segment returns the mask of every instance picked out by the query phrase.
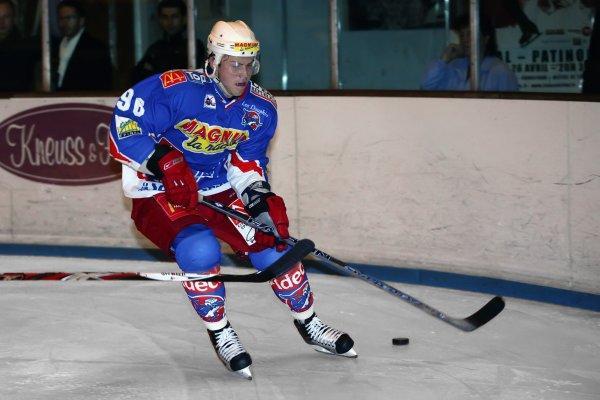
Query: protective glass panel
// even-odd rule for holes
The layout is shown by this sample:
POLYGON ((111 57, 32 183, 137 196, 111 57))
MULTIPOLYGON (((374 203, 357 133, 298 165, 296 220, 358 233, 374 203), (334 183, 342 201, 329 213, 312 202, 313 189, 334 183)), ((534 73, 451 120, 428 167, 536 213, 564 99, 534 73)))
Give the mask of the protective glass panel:
MULTIPOLYGON (((49 26, 51 39, 49 67, 45 68, 42 58, 41 25, 43 0, 0 1, 0 71, 5 78, 0 81, 0 94, 44 91, 44 77, 49 77, 52 91, 80 92, 121 91, 147 76, 170 69, 188 67, 185 1, 163 0, 169 7, 158 9, 158 0, 65 0, 59 12, 59 0, 48 0, 49 26)), ((342 89, 451 90, 469 90, 467 50, 457 49, 461 36, 451 29, 462 15, 468 14, 469 0, 337 0, 338 38, 338 87, 342 89), (432 75, 432 66, 442 70, 446 75, 432 75)), ((497 51, 489 61, 483 53, 480 68, 480 90, 565 93, 581 93, 585 66, 598 69, 598 50, 589 51, 593 29, 594 0, 480 0, 482 20, 488 21, 496 38, 497 51), (498 67, 502 73, 498 79, 498 67)), ((285 0, 195 0, 196 68, 204 67, 206 37, 215 21, 243 19, 252 28, 261 43, 261 71, 253 79, 268 89, 291 90, 331 89, 332 66, 330 20, 330 0, 304 0, 300 2, 285 0)), ((593 72, 587 72, 588 80, 598 79, 593 72)))
POLYGON ((254 32, 261 45, 260 60, 261 66, 259 74, 253 77, 254 81, 270 90, 304 90, 329 88, 330 62, 329 13, 329 2, 325 0, 306 0, 300 1, 278 0, 255 0, 251 1, 239 0, 196 0, 197 14, 196 32, 204 44, 212 26, 218 20, 235 20, 240 19, 246 22, 254 32))
POLYGON ((346 89, 386 89, 419 90, 421 78, 429 62, 437 57, 446 44, 446 20, 449 4, 441 0, 422 1, 418 0, 339 0, 341 28, 339 34, 340 87, 346 89))
MULTIPOLYGON (((460 20, 469 13, 469 0, 340 0, 340 84, 341 88, 373 89, 469 90, 468 53, 468 32, 461 46, 460 20)), ((565 92, 570 93, 582 92, 583 74, 592 32, 593 16, 592 0, 483 0, 479 2, 480 12, 481 57, 479 78, 481 91, 565 92)))
POLYGON ((115 44, 119 33, 114 20, 116 16, 116 1, 64 1, 50 0, 49 7, 51 42, 51 74, 52 90, 59 92, 84 92, 111 91, 115 86, 115 67, 118 56, 115 50, 115 44))

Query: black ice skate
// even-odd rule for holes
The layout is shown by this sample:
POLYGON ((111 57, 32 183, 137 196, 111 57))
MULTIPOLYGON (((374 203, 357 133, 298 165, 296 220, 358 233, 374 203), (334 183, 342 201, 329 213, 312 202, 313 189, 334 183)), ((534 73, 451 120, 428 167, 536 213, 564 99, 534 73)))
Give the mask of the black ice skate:
POLYGON ((250 369, 252 362, 250 355, 246 351, 240 341, 235 331, 228 322, 224 328, 214 331, 208 330, 209 337, 218 357, 229 370, 235 372, 245 379, 252 380, 252 375, 250 369))
POLYGON ((318 351, 329 354, 353 358, 357 358, 357 353, 353 350, 354 342, 349 335, 327 325, 320 320, 314 312, 313 315, 304 321, 294 320, 295 325, 305 342, 313 346, 318 351))

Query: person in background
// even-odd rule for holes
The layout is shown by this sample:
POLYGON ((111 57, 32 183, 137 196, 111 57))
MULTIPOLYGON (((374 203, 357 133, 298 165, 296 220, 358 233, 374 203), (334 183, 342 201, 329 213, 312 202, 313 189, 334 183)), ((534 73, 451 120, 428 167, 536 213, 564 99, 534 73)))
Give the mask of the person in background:
MULTIPOLYGON (((421 90, 470 90, 470 59, 470 28, 468 15, 456 19, 454 30, 460 39, 458 44, 453 43, 447 46, 439 59, 431 62, 424 73, 421 83, 421 90)), ((516 76, 506 63, 499 58, 495 31, 487 19, 480 18, 481 61, 479 75, 479 91, 518 91, 518 82, 516 76)))
POLYGON ((14 3, 10 0, 0 0, 0 92, 15 92, 32 90, 34 79, 34 69, 37 59, 33 44, 28 41, 24 40, 16 26, 16 9, 14 3))
MULTIPOLYGON (((174 69, 187 69, 188 65, 188 58, 186 30, 186 19, 187 11, 186 4, 181 0, 161 0, 157 7, 157 15, 159 24, 163 32, 163 38, 153 43, 147 50, 143 57, 134 68, 132 74, 132 83, 134 84, 154 74, 174 69)), ((206 57, 206 53, 204 45, 201 40, 196 39, 196 65, 199 69, 206 57)))
POLYGON ((85 12, 81 2, 77 0, 63 0, 57 5, 58 25, 62 37, 59 42, 55 42, 52 47, 53 53, 53 86, 58 91, 99 90, 110 90, 112 85, 112 67, 108 48, 105 44, 91 36, 86 30, 85 23, 85 12))

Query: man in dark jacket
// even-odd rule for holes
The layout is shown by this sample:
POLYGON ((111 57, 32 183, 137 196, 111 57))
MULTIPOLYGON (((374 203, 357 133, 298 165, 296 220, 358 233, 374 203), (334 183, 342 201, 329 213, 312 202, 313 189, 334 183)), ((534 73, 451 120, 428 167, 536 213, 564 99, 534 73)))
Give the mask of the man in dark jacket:
POLYGON ((34 75, 34 66, 39 60, 39 53, 36 53, 32 42, 23 39, 15 26, 16 12, 14 4, 9 0, 0 0, 0 92, 11 92, 28 91, 33 89, 34 75))
MULTIPOLYGON (((163 38, 157 41, 150 46, 143 57, 134 68, 132 72, 132 85, 154 74, 173 69, 188 69, 188 63, 187 39, 185 34, 186 30, 186 17, 187 11, 186 4, 181 0, 163 0, 158 4, 157 11, 158 20, 163 32, 163 38)), ((206 55, 204 44, 200 40, 196 40, 196 68, 202 68, 206 55)))
POLYGON ((53 83, 57 91, 100 90, 110 90, 112 85, 112 69, 109 52, 106 45, 89 35, 85 30, 85 14, 82 4, 76 0, 62 0, 57 7, 59 29, 62 35, 60 42, 53 46, 53 83))

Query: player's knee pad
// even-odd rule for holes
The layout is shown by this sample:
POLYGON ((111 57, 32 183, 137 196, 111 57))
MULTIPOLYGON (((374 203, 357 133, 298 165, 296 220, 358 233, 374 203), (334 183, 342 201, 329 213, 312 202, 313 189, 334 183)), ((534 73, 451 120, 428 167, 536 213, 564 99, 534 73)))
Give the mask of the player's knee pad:
POLYGON ((187 227, 180 231, 174 240, 172 245, 177 263, 181 270, 187 273, 199 273, 206 272, 219 265, 221 258, 221 252, 219 243, 211 230, 203 225, 196 224, 187 227))
POLYGON ((281 252, 277 252, 275 248, 268 248, 258 252, 253 253, 249 253, 248 256, 252 264, 257 270, 261 271, 267 268, 285 254, 290 248, 289 246, 287 249, 281 252))

